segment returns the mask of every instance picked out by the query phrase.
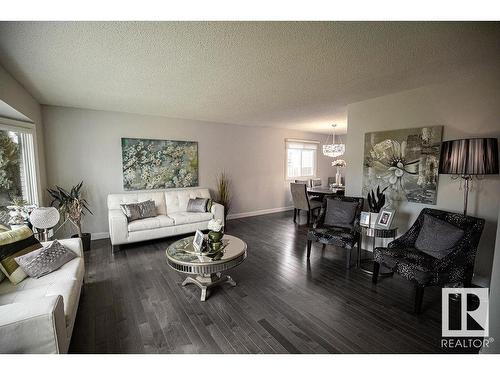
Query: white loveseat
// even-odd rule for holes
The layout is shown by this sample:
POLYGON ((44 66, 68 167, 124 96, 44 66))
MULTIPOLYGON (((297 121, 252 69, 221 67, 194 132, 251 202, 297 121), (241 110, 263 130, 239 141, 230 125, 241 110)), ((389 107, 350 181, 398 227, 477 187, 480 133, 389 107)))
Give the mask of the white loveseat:
POLYGON ((210 220, 214 218, 224 221, 224 207, 218 203, 212 202, 211 212, 199 213, 187 212, 188 201, 192 198, 211 198, 208 188, 185 188, 181 189, 170 189, 162 191, 137 192, 113 194, 108 195, 107 203, 108 207, 109 231, 113 252, 118 245, 166 237, 195 232, 197 230, 205 230, 210 220), (135 203, 147 200, 154 200, 158 216, 129 222, 121 209, 120 205, 124 203, 135 203))
POLYGON ((79 302, 80 295, 84 277, 84 261, 81 240, 77 238, 58 240, 62 244, 77 254, 77 257, 64 265, 59 269, 38 279, 28 277, 16 285, 5 279, 0 283, 0 353, 64 353, 68 351, 79 302))

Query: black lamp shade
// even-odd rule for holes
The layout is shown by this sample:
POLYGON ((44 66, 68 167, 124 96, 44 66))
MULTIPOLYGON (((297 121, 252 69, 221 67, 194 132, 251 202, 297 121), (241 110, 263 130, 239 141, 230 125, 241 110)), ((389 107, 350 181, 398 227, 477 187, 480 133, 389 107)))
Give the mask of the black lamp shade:
POLYGON ((476 175, 499 174, 498 142, 497 138, 473 138, 471 139, 465 139, 446 141, 442 143, 439 167, 439 174, 470 175, 476 175))

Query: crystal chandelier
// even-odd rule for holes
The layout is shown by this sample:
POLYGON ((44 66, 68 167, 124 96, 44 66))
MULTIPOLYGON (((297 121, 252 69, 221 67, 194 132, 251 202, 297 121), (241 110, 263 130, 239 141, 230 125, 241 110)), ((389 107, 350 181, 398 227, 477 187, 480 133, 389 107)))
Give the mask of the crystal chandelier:
MULTIPOLYGON (((345 144, 341 143, 337 144, 335 144, 335 129, 337 125, 333 124, 332 144, 327 144, 323 145, 323 154, 326 156, 334 158, 343 155, 345 151, 345 144)), ((327 142, 328 143, 329 136, 328 135, 327 142)))

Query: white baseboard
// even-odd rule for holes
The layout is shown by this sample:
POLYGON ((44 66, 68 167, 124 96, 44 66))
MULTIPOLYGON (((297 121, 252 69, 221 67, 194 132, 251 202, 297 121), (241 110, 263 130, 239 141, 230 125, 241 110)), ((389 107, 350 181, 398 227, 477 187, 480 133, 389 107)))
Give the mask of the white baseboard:
MULTIPOLYGON (((236 219, 241 218, 261 215, 282 212, 291 210, 295 207, 290 206, 288 207, 280 207, 276 208, 259 210, 255 211, 247 212, 232 214, 228 215, 228 220, 236 219)), ((109 238, 109 232, 93 232, 92 235, 92 240, 96 240, 105 239, 109 238)))
POLYGON ((227 220, 229 220, 247 217, 255 216, 274 213, 282 212, 291 210, 295 207, 291 206, 287 206, 289 207, 282 207, 267 209, 260 210, 247 212, 231 214, 229 214, 227 220))
POLYGON ((92 233, 91 236, 92 240, 106 239, 109 238, 109 232, 95 232, 97 233, 92 233))

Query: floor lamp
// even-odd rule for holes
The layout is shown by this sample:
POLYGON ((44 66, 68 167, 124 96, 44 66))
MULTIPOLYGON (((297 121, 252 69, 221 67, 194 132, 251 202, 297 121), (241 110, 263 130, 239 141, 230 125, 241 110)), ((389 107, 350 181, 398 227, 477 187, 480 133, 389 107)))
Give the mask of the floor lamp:
POLYGON ((499 166, 498 143, 497 138, 473 138, 469 139, 461 139, 442 142, 439 169, 439 174, 451 174, 464 180, 464 215, 467 215, 468 195, 470 188, 470 182, 474 177, 478 178, 485 175, 499 174, 499 166))

